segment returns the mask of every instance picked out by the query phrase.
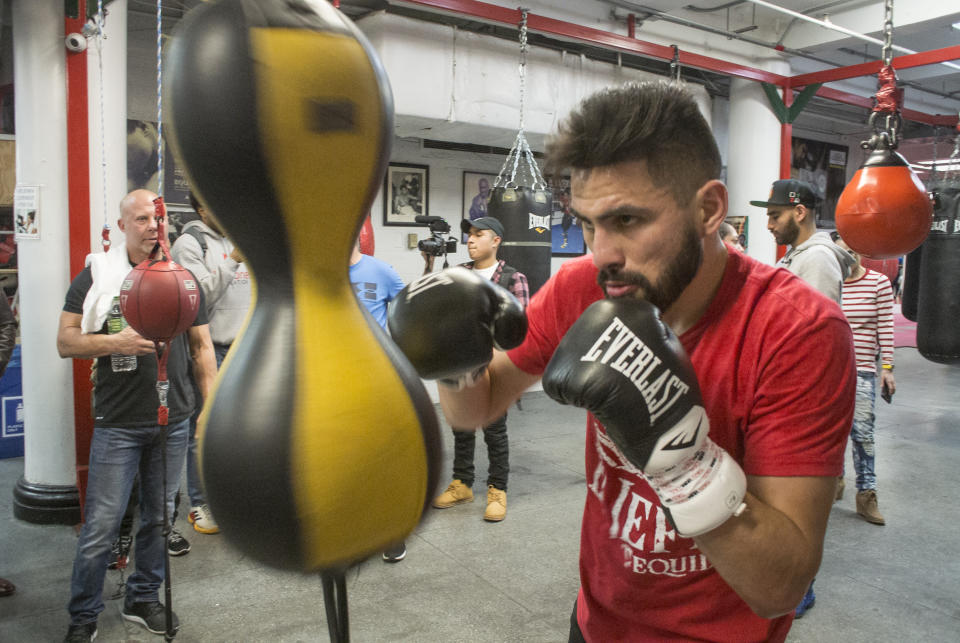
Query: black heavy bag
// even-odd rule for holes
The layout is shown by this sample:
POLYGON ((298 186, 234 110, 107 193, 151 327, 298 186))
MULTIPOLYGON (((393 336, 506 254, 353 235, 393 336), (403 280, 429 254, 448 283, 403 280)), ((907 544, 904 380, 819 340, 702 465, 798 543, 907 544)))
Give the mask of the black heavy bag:
POLYGON ((500 220, 504 226, 505 234, 499 250, 498 257, 525 275, 532 295, 546 282, 550 275, 550 266, 552 242, 550 221, 552 200, 552 192, 548 189, 537 190, 525 187, 501 187, 493 188, 488 204, 487 214, 500 220))
POLYGON ((936 199, 930 235, 924 244, 921 267, 917 322, 917 339, 919 352, 927 359, 938 363, 951 364, 960 362, 960 272, 960 188, 951 187, 939 190, 936 199))
POLYGON ((919 282, 923 248, 925 244, 922 244, 905 256, 901 301, 902 313, 905 318, 913 322, 917 321, 919 295, 919 282))

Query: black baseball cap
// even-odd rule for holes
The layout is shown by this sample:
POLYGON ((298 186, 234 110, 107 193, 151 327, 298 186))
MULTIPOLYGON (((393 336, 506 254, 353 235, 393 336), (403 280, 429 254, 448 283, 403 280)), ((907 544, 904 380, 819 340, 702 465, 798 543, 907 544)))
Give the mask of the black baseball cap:
POLYGON ((460 226, 463 234, 469 234, 471 227, 479 229, 487 229, 491 230, 498 236, 504 238, 504 229, 502 223, 496 218, 487 216, 471 220, 467 219, 463 219, 460 226))
POLYGON ((750 201, 751 205, 764 208, 768 208, 772 206, 794 206, 800 204, 809 207, 815 207, 817 199, 812 187, 807 182, 792 179, 774 181, 767 201, 750 201))

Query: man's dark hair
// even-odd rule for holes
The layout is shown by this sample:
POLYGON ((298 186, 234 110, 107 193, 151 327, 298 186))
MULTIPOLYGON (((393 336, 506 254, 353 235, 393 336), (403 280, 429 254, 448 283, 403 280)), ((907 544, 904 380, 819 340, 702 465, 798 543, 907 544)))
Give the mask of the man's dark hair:
POLYGON ((675 83, 657 81, 633 83, 603 90, 585 99, 560 126, 558 133, 548 139, 546 147, 548 170, 553 173, 593 168, 631 161, 645 161, 653 183, 666 186, 677 203, 686 205, 701 186, 710 180, 719 178, 721 169, 720 155, 711 131, 691 95, 675 83))
POLYGON ((196 212, 202 207, 202 205, 191 190, 188 194, 188 198, 192 209, 196 212))

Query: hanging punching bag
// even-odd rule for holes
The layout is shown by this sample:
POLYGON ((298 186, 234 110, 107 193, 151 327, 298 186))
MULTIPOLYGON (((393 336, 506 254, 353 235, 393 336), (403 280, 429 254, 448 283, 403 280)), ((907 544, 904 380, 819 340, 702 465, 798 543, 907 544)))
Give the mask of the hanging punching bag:
POLYGON ((373 256, 375 252, 375 244, 374 233, 371 218, 368 212, 361 229, 359 235, 360 252, 366 255, 373 256))
POLYGON ((507 187, 499 186, 492 189, 487 208, 487 214, 500 220, 504 227, 505 234, 497 256, 526 276, 531 296, 546 282, 550 275, 550 263, 552 248, 550 219, 552 203, 552 191, 548 189, 536 189, 524 187, 507 187))
POLYGON ((901 311, 904 317, 913 322, 917 321, 919 290, 919 282, 923 248, 926 241, 905 256, 903 271, 904 269, 901 297, 901 311))
POLYGON ((192 184, 246 258, 255 282, 254 302, 243 331, 235 341, 201 417, 201 467, 208 500, 225 536, 244 553, 262 563, 287 569, 339 573, 349 565, 407 538, 435 493, 441 454, 438 420, 429 397, 412 367, 358 302, 348 278, 348 258, 382 180, 393 135, 393 102, 386 75, 371 45, 357 28, 329 3, 279 0, 223 0, 190 10, 168 48, 167 113, 171 114, 172 141, 192 184), (384 482, 372 494, 371 480, 384 482))
POLYGON ((837 230, 850 248, 862 255, 876 259, 896 258, 913 250, 923 242, 929 230, 932 214, 932 206, 925 188, 904 158, 892 149, 883 147, 873 151, 845 188, 836 204, 835 217, 837 230))
POLYGON ((920 353, 929 360, 940 363, 951 364, 960 363, 960 269, 960 187, 938 189, 933 220, 929 236, 924 244, 920 272, 917 323, 917 346, 920 353))

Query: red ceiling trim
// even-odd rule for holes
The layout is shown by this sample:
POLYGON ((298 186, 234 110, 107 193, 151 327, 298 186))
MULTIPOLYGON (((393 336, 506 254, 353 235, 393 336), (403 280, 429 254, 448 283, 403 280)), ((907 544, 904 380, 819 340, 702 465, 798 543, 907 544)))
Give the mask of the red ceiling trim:
MULTIPOLYGON (((794 76, 789 79, 790 86, 795 88, 817 83, 823 83, 875 74, 879 71, 882 62, 878 60, 849 66, 825 70, 794 76)), ((901 70, 956 60, 960 60, 960 45, 956 45, 939 49, 896 57, 892 59, 892 66, 897 70, 901 70)))
MULTIPOLYGON (((679 51, 679 60, 682 65, 719 73, 724 75, 773 84, 785 88, 796 88, 816 82, 826 82, 876 73, 880 63, 873 62, 789 77, 686 51, 679 51)), ((673 59, 673 48, 527 12, 528 28, 536 32, 572 41, 585 42, 620 51, 668 61, 673 59)), ((399 0, 398 4, 410 5, 472 18, 481 21, 517 26, 522 18, 520 10, 473 0, 399 0)), ((894 58, 894 68, 901 69, 949 61, 960 57, 960 45, 894 58)), ((873 106, 873 99, 823 87, 816 94, 846 104, 869 108, 873 106)), ((957 116, 932 115, 914 110, 904 109, 901 115, 908 120, 936 125, 957 125, 957 116)))
MULTIPOLYGON (((668 61, 673 60, 673 51, 671 47, 657 44, 528 12, 528 29, 572 41, 587 42, 620 51, 668 61)), ((498 23, 517 27, 521 19, 521 11, 474 0, 401 0, 399 4, 414 5, 470 17, 481 21, 498 23)), ((784 76, 722 60, 681 50, 679 57, 681 64, 731 76, 780 85, 784 85, 788 79, 784 76)))

